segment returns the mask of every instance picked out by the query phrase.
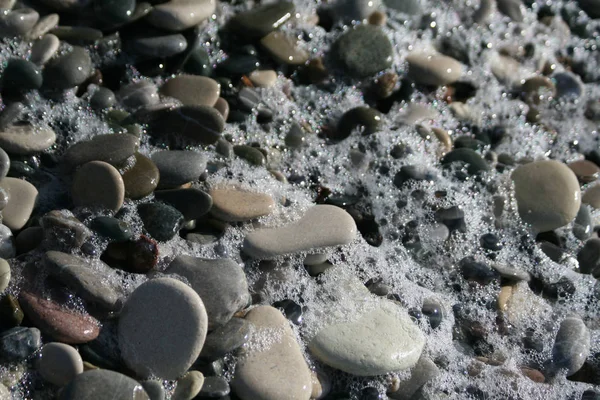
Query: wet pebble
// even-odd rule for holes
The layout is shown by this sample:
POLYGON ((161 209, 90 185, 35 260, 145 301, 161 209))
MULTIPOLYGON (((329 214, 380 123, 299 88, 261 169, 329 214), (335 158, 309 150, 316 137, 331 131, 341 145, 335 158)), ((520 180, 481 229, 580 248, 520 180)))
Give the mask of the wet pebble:
POLYGON ((122 207, 125 195, 125 188, 123 180, 117 169, 105 162, 101 161, 92 161, 85 164, 76 171, 73 181, 72 190, 72 196, 74 204, 78 207, 84 207, 104 209, 116 212, 122 207))
POLYGON ((590 348, 590 335, 588 330, 584 323, 581 319, 574 317, 567 317, 561 322, 560 327, 554 342, 554 346, 552 350, 553 364, 556 368, 567 370, 567 376, 572 375, 580 369, 588 356, 590 348))
POLYGON ((58 386, 64 386, 74 379, 77 375, 83 373, 83 361, 77 350, 73 347, 62 343, 52 342, 44 345, 41 350, 41 357, 38 363, 38 369, 44 380, 58 386))
POLYGON ((392 63, 392 45, 385 33, 378 27, 371 25, 361 25, 350 29, 340 36, 334 44, 334 53, 348 73, 358 78, 366 78, 390 67, 392 63))
POLYGON ((235 222, 247 221, 270 214, 274 210, 275 204, 271 196, 267 194, 251 192, 232 186, 224 186, 211 189, 209 193, 213 200, 213 205, 211 209, 211 214, 222 221, 235 222))
POLYGON ((151 155, 151 159, 158 169, 160 175, 159 186, 160 189, 174 188, 181 185, 197 180, 206 168, 206 158, 202 153, 190 151, 185 151, 172 150, 168 151, 160 151, 151 155))
POLYGON ((150 235, 150 236, 159 241, 167 241, 171 239, 176 235, 183 225, 184 219, 183 215, 175 208, 163 203, 156 202, 152 203, 146 203, 138 205, 137 209, 145 229, 150 235))

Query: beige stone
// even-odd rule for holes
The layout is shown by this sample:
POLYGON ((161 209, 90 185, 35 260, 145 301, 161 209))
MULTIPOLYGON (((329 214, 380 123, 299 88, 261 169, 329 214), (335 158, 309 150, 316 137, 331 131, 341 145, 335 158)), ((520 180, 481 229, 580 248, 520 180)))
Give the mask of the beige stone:
POLYGON ((217 218, 229 222, 238 222, 247 221, 270 214, 275 209, 275 204, 271 196, 263 193, 257 193, 243 190, 234 186, 225 186, 212 189, 209 193, 213 199, 213 206, 210 212, 217 218))
POLYGON ((36 203, 38 192, 36 188, 30 183, 21 179, 6 177, 0 181, 0 188, 4 190, 8 196, 8 203, 2 212, 3 216, 3 224, 7 226, 12 230, 19 230, 24 227, 30 217, 36 203))
POLYGON ((75 206, 107 209, 116 212, 122 207, 125 195, 125 187, 122 177, 116 168, 106 162, 100 161, 93 161, 83 165, 75 174, 72 187, 72 196, 75 206))

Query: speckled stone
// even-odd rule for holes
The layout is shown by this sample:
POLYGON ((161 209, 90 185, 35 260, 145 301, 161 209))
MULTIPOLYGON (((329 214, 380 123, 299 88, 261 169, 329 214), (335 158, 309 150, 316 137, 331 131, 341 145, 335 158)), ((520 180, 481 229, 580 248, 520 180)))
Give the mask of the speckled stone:
POLYGON ((244 12, 237 13, 228 23, 228 28, 240 36, 249 37, 254 39, 258 39, 263 37, 272 31, 277 29, 288 21, 292 16, 295 8, 293 2, 281 1, 271 3, 258 6, 244 12))
POLYGON ((118 329, 119 343, 123 359, 128 366, 139 375, 146 377, 153 374, 164 379, 175 379, 184 374, 198 357, 206 336, 208 320, 202 300, 194 290, 180 281, 170 278, 157 278, 149 281, 139 286, 131 295, 127 301, 120 316, 118 329))
POLYGON ((105 209, 116 212, 122 207, 125 195, 125 188, 123 180, 117 169, 105 162, 101 161, 93 161, 85 164, 76 171, 73 181, 72 190, 72 196, 75 206, 105 209))
POLYGON ((522 219, 540 232, 549 231, 565 225, 572 221, 576 216, 581 204, 581 196, 577 177, 565 164, 552 160, 546 160, 529 163, 519 167, 511 174, 515 185, 515 195, 517 200, 519 213, 522 219))
POLYGON ((353 218, 345 211, 339 207, 328 205, 317 205, 310 208, 300 220, 278 228, 260 229, 248 234, 244 240, 243 251, 252 257, 260 259, 267 259, 286 254, 291 254, 318 248, 342 245, 350 243, 356 236, 357 229, 353 218))
POLYGON ((160 174, 159 187, 161 189, 173 188, 197 180, 206 168, 207 158, 201 153, 192 151, 176 150, 168 150, 166 151, 160 151, 152 154, 151 159, 158 168, 160 174))
POLYGON ((184 219, 183 215, 175 208, 169 205, 157 202, 152 203, 138 204, 138 212, 145 228, 153 239, 160 241, 167 241, 171 239, 176 235, 183 225, 184 219))
POLYGON ((3 223, 12 230, 19 230, 23 228, 29 219, 37 201, 38 193, 37 189, 27 181, 15 178, 6 177, 0 181, 0 188, 4 190, 8 196, 8 203, 2 212, 3 216, 3 223))
POLYGON ((211 189, 209 193, 213 200, 213 205, 211 212, 215 217, 224 221, 233 222, 238 222, 247 221, 270 214, 274 209, 275 204, 271 196, 261 193, 250 192, 233 186, 228 186, 211 189))
POLYGON ((288 322, 280 311, 270 306, 258 306, 250 311, 246 316, 246 320, 252 324, 258 332, 270 332, 274 330, 280 333, 273 339, 273 343, 263 351, 247 351, 237 364, 231 386, 236 395, 243 400, 280 400, 286 398, 300 400, 309 400, 312 387, 310 371, 288 322))
POLYGON ((390 67, 392 63, 392 56, 393 52, 392 45, 385 33, 378 27, 371 25, 360 25, 352 29, 350 29, 340 36, 334 44, 334 51, 338 59, 348 72, 358 78, 366 78, 390 67))

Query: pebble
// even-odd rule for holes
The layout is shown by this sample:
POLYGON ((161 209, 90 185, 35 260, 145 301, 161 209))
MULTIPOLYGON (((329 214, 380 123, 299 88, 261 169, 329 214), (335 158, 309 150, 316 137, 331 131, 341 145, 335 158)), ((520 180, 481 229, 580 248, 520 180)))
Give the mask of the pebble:
POLYGON ((62 343, 53 342, 43 345, 41 352, 41 357, 38 362, 38 369, 42 378, 46 381, 58 386, 64 386, 74 379, 77 375, 83 373, 83 361, 77 350, 73 347, 62 343))
POLYGON ((182 226, 184 221, 184 217, 178 210, 173 207, 163 203, 153 202, 155 203, 149 203, 139 204, 137 208, 145 229, 149 233, 151 237, 159 241, 167 241, 173 238, 178 233, 182 226))
POLYGON ((528 104, 537 105, 541 104, 543 101, 547 101, 556 95, 556 89, 553 82, 548 78, 544 76, 534 76, 524 81, 520 89, 524 99, 528 104))
POLYGON ((188 48, 188 43, 185 37, 181 34, 171 34, 162 36, 139 38, 132 40, 129 44, 129 48, 132 53, 142 56, 153 57, 170 57, 184 52, 188 48))
POLYGON ((243 251, 253 258, 266 259, 288 254, 293 254, 318 248, 348 244, 355 239, 357 230, 354 220, 349 214, 339 207, 328 205, 317 205, 310 208, 300 220, 282 227, 267 229, 260 229, 250 233, 246 237, 243 244, 243 251))
POLYGON ((103 87, 99 87, 94 93, 90 99, 90 104, 94 109, 101 110, 110 108, 114 106, 117 102, 116 97, 113 91, 107 88, 103 87))
POLYGON ((572 375, 580 369, 583 365, 590 352, 590 334, 587 327, 582 320, 576 317, 567 317, 562 321, 553 346, 552 353, 553 363, 554 367, 567 370, 567 376, 572 375))
POLYGON ((16 9, 0 14, 0 37, 5 38, 19 36, 25 36, 36 24, 40 17, 38 12, 31 8, 24 7, 22 8, 16 9))
POLYGON ((221 90, 219 84, 213 79, 205 76, 185 75, 180 75, 169 80, 160 87, 160 94, 164 96, 176 98, 177 100, 181 101, 183 105, 201 105, 214 107, 220 95, 221 90))
POLYGON ((425 85, 438 86, 445 85, 457 81, 461 76, 463 72, 463 67, 458 61, 450 57, 439 54, 416 51, 409 54, 406 58, 409 68, 408 77, 417 83, 425 85))
POLYGON ((194 289, 202 299, 208 316, 208 329, 212 330, 219 326, 224 325, 232 318, 233 314, 245 307, 248 303, 250 298, 246 277, 243 270, 237 263, 230 259, 205 259, 182 255, 178 255, 170 264, 165 272, 169 274, 175 274, 185 277, 194 289))
POLYGON ((249 221, 269 214, 273 212, 275 207, 275 203, 270 195, 243 190, 234 186, 222 186, 210 190, 209 193, 213 201, 213 205, 210 211, 212 215, 221 220, 229 222, 240 222, 249 221))
POLYGON ((539 232, 549 231, 563 226, 571 222, 576 216, 581 204, 581 196, 577 177, 565 164, 552 160, 542 160, 533 162, 520 166, 511 174, 515 187, 515 195, 518 205, 519 214, 524 222, 531 224, 539 232))
POLYGON ((276 83, 278 75, 276 71, 272 70, 255 70, 250 73, 248 77, 251 81, 255 87, 266 88, 272 87, 276 83))
POLYGON ((237 13, 234 17, 229 20, 228 27, 235 33, 241 36, 253 39, 258 39, 279 28, 292 18, 295 8, 293 2, 281 1, 260 5, 244 12, 237 13))
POLYGON ((39 328, 43 333, 48 335, 58 341, 69 344, 78 344, 90 342, 99 336, 99 321, 94 318, 67 309, 54 302, 25 291, 21 291, 19 300, 25 314, 33 324, 39 328))
POLYGON ((115 25, 127 22, 133 14, 136 6, 136 0, 107 0, 109 1, 94 2, 94 12, 100 19, 109 24, 115 25))
POLYGON ((197 371, 190 371, 177 381, 177 385, 173 394, 171 398, 173 400, 192 400, 197 396, 204 384, 205 377, 201 372, 197 371))
POLYGON ((514 281, 530 281, 531 277, 529 273, 525 271, 505 265, 496 263, 492 264, 492 268, 503 278, 514 281))
POLYGON ((159 183, 160 176, 158 168, 152 160, 140 153, 134 153, 135 164, 129 169, 122 174, 125 191, 125 197, 133 199, 140 199, 152 193, 157 187, 159 183))
POLYGON ((492 58, 491 67, 491 71, 498 81, 510 87, 515 87, 519 85, 523 74, 521 64, 513 58, 505 55, 495 54, 492 58))
POLYGON ((120 316, 118 328, 119 346, 124 361, 137 375, 146 377, 152 374, 164 379, 173 380, 184 374, 194 362, 200 353, 206 337, 208 320, 205 308, 201 299, 195 291, 183 283, 171 278, 158 278, 143 283, 131 294, 124 306, 120 316))
POLYGON ((481 0, 479 8, 473 13, 473 21, 478 24, 484 24, 494 12, 496 7, 496 2, 492 0, 481 0))
POLYGON ((152 10, 146 18, 149 23, 154 26, 165 30, 174 31, 181 31, 195 26, 212 16, 216 9, 217 0, 172 0, 165 3, 154 6, 152 10))
POLYGON ((105 369, 88 370, 78 375, 61 391, 59 398, 61 400, 151 400, 141 385, 136 381, 123 374, 105 369))
POLYGON ((62 41, 74 45, 81 45, 81 46, 99 41, 103 38, 103 33, 101 30, 89 27, 79 26, 58 26, 51 30, 51 33, 57 36, 62 41))
POLYGON ((358 78, 366 78, 392 66, 392 59, 393 49, 390 41, 381 28, 371 25, 360 25, 350 29, 340 36, 334 44, 334 53, 348 73, 358 78))
POLYGON ((90 226, 92 229, 101 235, 116 241, 126 241, 133 238, 133 233, 129 225, 125 222, 113 217, 103 216, 99 216, 93 220, 90 226))
POLYGON ((582 204, 575 219, 573 227, 573 234, 580 240, 585 240, 592 236, 593 226, 591 211, 590 207, 586 204, 582 204))
POLYGON ((87 78, 92 74, 93 66, 90 56, 84 48, 80 47, 74 46, 71 52, 53 59, 46 64, 43 73, 43 80, 46 86, 53 89, 67 89, 72 88, 85 82, 87 78))
POLYGON ((110 275, 108 266, 102 270, 95 269, 91 266, 89 261, 80 257, 56 251, 47 251, 44 257, 44 263, 51 275, 66 286, 83 299, 108 310, 115 310, 120 308, 121 303, 120 296, 110 283, 106 281, 110 275))
POLYGON ((524 18, 520 6, 521 2, 517 0, 497 0, 497 6, 498 10, 503 14, 507 16, 512 20, 516 22, 523 22, 524 18))
POLYGON ((60 18, 58 14, 52 13, 41 17, 28 34, 27 37, 31 39, 37 39, 47 34, 48 32, 57 27, 60 18))
POLYGON ((586 189, 581 200, 581 202, 590 206, 596 209, 600 208, 600 184, 595 184, 597 185, 590 186, 586 189))
POLYGON ((190 221, 199 218, 209 212, 213 204, 213 199, 208 193, 196 188, 186 188, 182 189, 160 190, 155 192, 155 199, 171 205, 183 214, 185 220, 190 221))
POLYGON ((394 400, 410 400, 420 388, 424 386, 429 381, 440 375, 440 371, 436 364, 427 357, 422 356, 418 361, 416 365, 412 368, 410 378, 400 382, 398 389, 392 393, 388 393, 390 398, 394 400))
POLYGON ((166 393, 161 381, 151 380, 142 382, 142 385, 148 396, 150 400, 166 400, 166 393))
POLYGON ((0 130, 0 146, 6 151, 12 154, 23 155, 29 155, 41 152, 51 147, 56 142, 56 133, 50 128, 38 128, 24 123, 19 125, 12 125, 0 130))
POLYGON ((388 7, 400 12, 411 15, 416 15, 420 13, 422 8, 421 6, 421 2, 417 0, 383 0, 383 3, 388 7))
POLYGON ((125 194, 125 189, 123 180, 117 169, 105 162, 101 161, 92 161, 85 164, 76 171, 73 181, 72 190, 73 203, 78 207, 98 208, 117 212, 123 205, 125 194))
POLYGON ((578 179, 581 184, 585 184, 593 182, 597 180, 600 175, 600 169, 597 165, 590 161, 586 160, 580 160, 567 164, 570 169, 574 172, 578 179))
POLYGON ((3 219, 3 224, 7 226, 14 231, 22 229, 29 219, 36 204, 38 193, 37 189, 27 181, 15 178, 6 177, 0 181, 0 189, 4 190, 8 197, 8 202, 6 206, 2 211, 3 219))
POLYGON ((11 271, 9 263, 7 262, 5 258, 0 258, 0 292, 4 292, 7 288, 9 285, 11 277, 11 271))
POLYGON ((127 108, 131 109, 135 109, 146 106, 158 104, 160 100, 157 87, 154 83, 147 80, 142 80, 122 86, 116 94, 119 102, 127 108))
POLYGON ((441 159, 441 163, 448 166, 457 163, 466 164, 466 170, 469 175, 474 175, 490 170, 489 166, 481 156, 474 150, 467 148, 459 148, 453 150, 448 153, 441 159))
POLYGON ((552 79, 554 84, 556 88, 556 95, 558 99, 573 99, 581 97, 583 93, 584 89, 583 84, 576 74, 567 72, 563 72, 552 75, 552 79))
POLYGON ((233 148, 234 154, 241 158, 245 159, 249 164, 256 166, 262 166, 266 163, 266 158, 264 154, 257 148, 251 146, 245 145, 234 145, 233 148))
POLYGON ((40 332, 37 328, 15 327, 0 333, 0 359, 4 362, 19 362, 25 360, 41 347, 41 336, 40 332))
POLYGON ((42 73, 38 66, 32 62, 19 58, 10 58, 7 62, 2 78, 2 87, 3 93, 19 93, 41 88, 42 84, 42 73))
POLYGON ((224 398, 229 395, 230 391, 230 387, 228 382, 225 378, 218 376, 209 376, 205 378, 204 383, 201 389, 197 398, 200 399, 224 398))
POLYGON ((309 400, 312 386, 311 379, 311 374, 294 334, 287 321, 280 311, 272 307, 261 305, 249 311, 245 318, 256 328, 257 332, 265 331, 266 332, 277 331, 278 335, 270 339, 270 346, 262 351, 253 351, 249 348, 236 366, 234 377, 230 384, 235 394, 243 400, 280 400, 284 398, 303 400, 309 400))
POLYGON ((42 243, 44 237, 43 229, 40 227, 29 227, 20 231, 16 238, 16 246, 18 254, 23 254, 35 249, 42 243))
POLYGON ((263 37, 260 42, 263 47, 270 56, 278 63, 286 65, 303 65, 309 58, 309 53, 299 47, 299 43, 284 33, 276 31, 274 31, 263 37))
POLYGON ((198 45, 190 52, 185 62, 183 67, 185 72, 195 75, 206 76, 211 76, 213 71, 213 66, 207 51, 202 45, 198 45))
POLYGON ((369 107, 355 107, 345 112, 338 122, 334 135, 328 136, 332 139, 338 141, 346 139, 356 130, 360 130, 363 135, 370 135, 380 130, 382 123, 382 114, 378 111, 369 107))
MULTIPOLYGON (((8 172, 10 168, 10 158, 6 152, 1 148, 0 149, 0 180, 4 179, 7 175, 8 172)), ((6 193, 3 194, 6 195, 6 193)), ((4 203, 6 202, 1 202, 4 203)))
POLYGON ((59 246, 70 250, 73 248, 79 248, 92 236, 92 232, 82 223, 68 210, 53 210, 44 215, 40 220, 40 224, 43 229, 43 236, 48 246, 59 246))
POLYGON ((600 273, 600 238, 591 238, 585 242, 584 246, 581 248, 577 254, 577 260, 579 264, 579 272, 586 274, 593 274, 597 269, 597 273, 600 273))
POLYGON ((412 367, 417 363, 426 340, 422 333, 412 321, 406 312, 399 310, 391 303, 381 303, 381 306, 362 315, 355 321, 338 323, 324 326, 309 343, 308 347, 313 355, 322 362, 332 367, 357 376, 374 376, 404 370, 412 367))
POLYGON ((214 144, 219 138, 225 126, 225 122, 221 113, 212 107, 206 106, 184 106, 176 108, 157 111, 152 115, 149 124, 150 134, 158 136, 173 136, 178 139, 182 139, 196 145, 207 145, 214 144))
POLYGON ((202 153, 190 151, 169 150, 171 151, 161 151, 151 154, 151 160, 157 165, 160 175, 159 188, 161 189, 178 187, 189 182, 196 181, 205 170, 207 159, 202 153))
POLYGON ((244 346, 251 336, 253 331, 253 326, 244 319, 233 317, 225 324, 215 329, 207 335, 204 345, 200 354, 199 359, 207 361, 213 361, 223 357, 232 352, 244 346))
POLYGON ((126 162, 130 157, 134 155, 140 143, 140 139, 130 134, 109 134, 94 136, 91 140, 81 141, 71 146, 65 153, 63 158, 68 166, 72 168, 93 161, 102 161, 115 166, 118 166, 126 162))
POLYGON ((423 305, 421 310, 424 315, 428 317, 429 323, 432 329, 436 329, 443 322, 445 315, 445 311, 443 306, 438 300, 430 298, 426 298, 423 303, 423 305))
MULTIPOLYGON (((224 98, 220 97, 219 98, 215 104, 214 107, 221 115, 224 121, 227 121, 229 114, 230 110, 229 103, 224 98)), ((220 142, 223 139, 219 139, 220 142)))

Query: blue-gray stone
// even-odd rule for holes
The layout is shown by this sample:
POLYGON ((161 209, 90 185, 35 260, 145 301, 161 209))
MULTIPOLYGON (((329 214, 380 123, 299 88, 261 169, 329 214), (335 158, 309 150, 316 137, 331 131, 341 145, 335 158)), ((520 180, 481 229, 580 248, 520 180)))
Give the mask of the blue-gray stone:
POLYGON ((557 369, 567 369, 567 376, 572 375, 582 367, 589 354, 590 348, 590 334, 585 324, 581 319, 574 317, 567 317, 561 322, 559 330, 556 337, 552 351, 553 364, 557 369))
POLYGON ((0 360, 3 362, 18 362, 24 360, 41 347, 41 333, 37 328, 15 327, 5 331, 0 334, 0 360))

